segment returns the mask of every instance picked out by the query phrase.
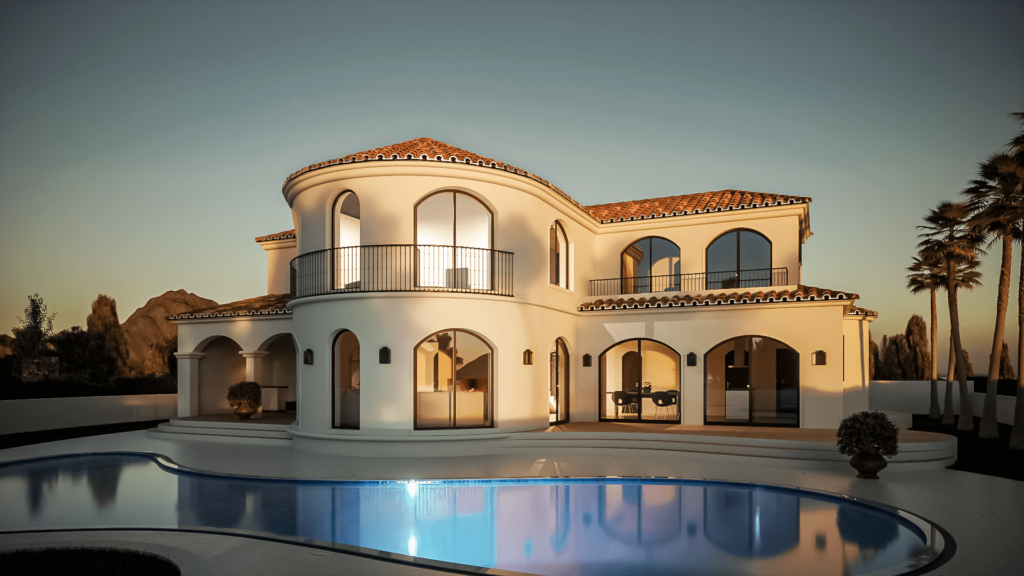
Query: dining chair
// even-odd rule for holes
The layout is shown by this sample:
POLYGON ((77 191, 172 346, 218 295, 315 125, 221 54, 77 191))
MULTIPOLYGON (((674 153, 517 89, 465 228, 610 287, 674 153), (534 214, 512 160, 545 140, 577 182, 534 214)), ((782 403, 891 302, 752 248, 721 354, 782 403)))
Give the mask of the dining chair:
POLYGON ((659 414, 662 409, 671 410, 674 403, 672 395, 668 392, 656 392, 652 394, 651 398, 656 407, 655 414, 655 419, 659 419, 659 414))
POLYGON ((636 414, 636 395, 623 391, 615 391, 613 394, 613 400, 616 406, 617 416, 620 407, 623 414, 636 414))

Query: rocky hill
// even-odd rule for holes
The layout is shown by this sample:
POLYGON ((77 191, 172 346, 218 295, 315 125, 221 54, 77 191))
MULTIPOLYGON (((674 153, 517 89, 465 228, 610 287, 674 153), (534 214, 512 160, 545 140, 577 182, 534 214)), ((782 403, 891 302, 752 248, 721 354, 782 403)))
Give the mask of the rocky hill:
POLYGON ((142 372, 151 345, 161 343, 177 334, 177 326, 166 320, 167 316, 219 305, 216 301, 200 297, 183 289, 168 291, 161 295, 150 299, 146 304, 138 309, 121 325, 128 344, 130 370, 142 372))

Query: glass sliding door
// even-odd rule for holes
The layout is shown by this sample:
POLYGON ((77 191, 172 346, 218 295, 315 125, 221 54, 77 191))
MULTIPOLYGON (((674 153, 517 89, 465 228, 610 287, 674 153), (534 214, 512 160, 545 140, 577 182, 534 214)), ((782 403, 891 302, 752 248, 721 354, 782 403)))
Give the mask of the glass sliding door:
POLYGON ((491 349, 482 339, 468 332, 457 330, 448 330, 433 334, 420 343, 415 350, 415 389, 414 404, 416 429, 458 428, 488 427, 492 426, 491 361, 491 349))
POLYGON ((554 425, 569 422, 569 357, 567 347, 563 339, 558 338, 552 347, 550 354, 549 407, 549 422, 554 425))
POLYGON ((799 355, 795 350, 781 342, 767 337, 747 336, 732 339, 718 345, 705 355, 705 422, 719 424, 762 425, 799 427, 799 355))
POLYGON ((657 421, 678 423, 680 419, 680 355, 669 347, 657 341, 644 339, 635 339, 618 343, 604 352, 600 358, 599 416, 601 421, 657 421))
POLYGON ((461 192, 447 191, 433 194, 418 203, 415 209, 415 223, 417 251, 417 287, 427 287, 484 290, 490 290, 492 285, 492 271, 491 252, 493 215, 487 207, 471 195, 461 192))

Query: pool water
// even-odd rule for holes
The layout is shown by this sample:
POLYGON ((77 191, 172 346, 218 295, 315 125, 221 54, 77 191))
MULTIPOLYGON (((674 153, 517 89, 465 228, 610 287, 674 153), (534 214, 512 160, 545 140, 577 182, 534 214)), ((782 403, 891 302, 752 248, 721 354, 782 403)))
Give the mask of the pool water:
POLYGON ((90 528, 178 528, 261 535, 283 540, 335 544, 470 566, 549 575, 590 574, 787 574, 899 574, 922 567, 938 557, 946 541, 933 526, 910 514, 819 493, 766 486, 711 481, 601 478, 406 482, 396 481, 348 482, 269 480, 219 476, 182 470, 169 461, 151 455, 120 454, 60 457, 0 465, 0 531, 90 528))

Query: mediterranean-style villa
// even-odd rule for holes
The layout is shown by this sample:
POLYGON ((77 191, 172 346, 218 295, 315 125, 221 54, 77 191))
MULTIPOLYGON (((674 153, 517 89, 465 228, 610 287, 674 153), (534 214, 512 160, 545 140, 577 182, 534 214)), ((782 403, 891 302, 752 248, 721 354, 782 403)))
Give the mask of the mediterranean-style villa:
POLYGON ((835 429, 846 415, 868 409, 868 326, 877 314, 854 305, 858 294, 802 284, 802 245, 811 237, 809 197, 730 190, 585 206, 536 174, 425 137, 313 164, 288 176, 282 188, 295 229, 255 238, 268 257, 267 295, 170 317, 178 326, 179 418, 228 414, 227 386, 246 379, 263 385, 263 421, 277 411, 289 411, 285 432, 272 432, 303 451, 340 454, 415 454, 430 441, 458 446, 565 423, 618 421, 691 425, 727 425, 835 429))

